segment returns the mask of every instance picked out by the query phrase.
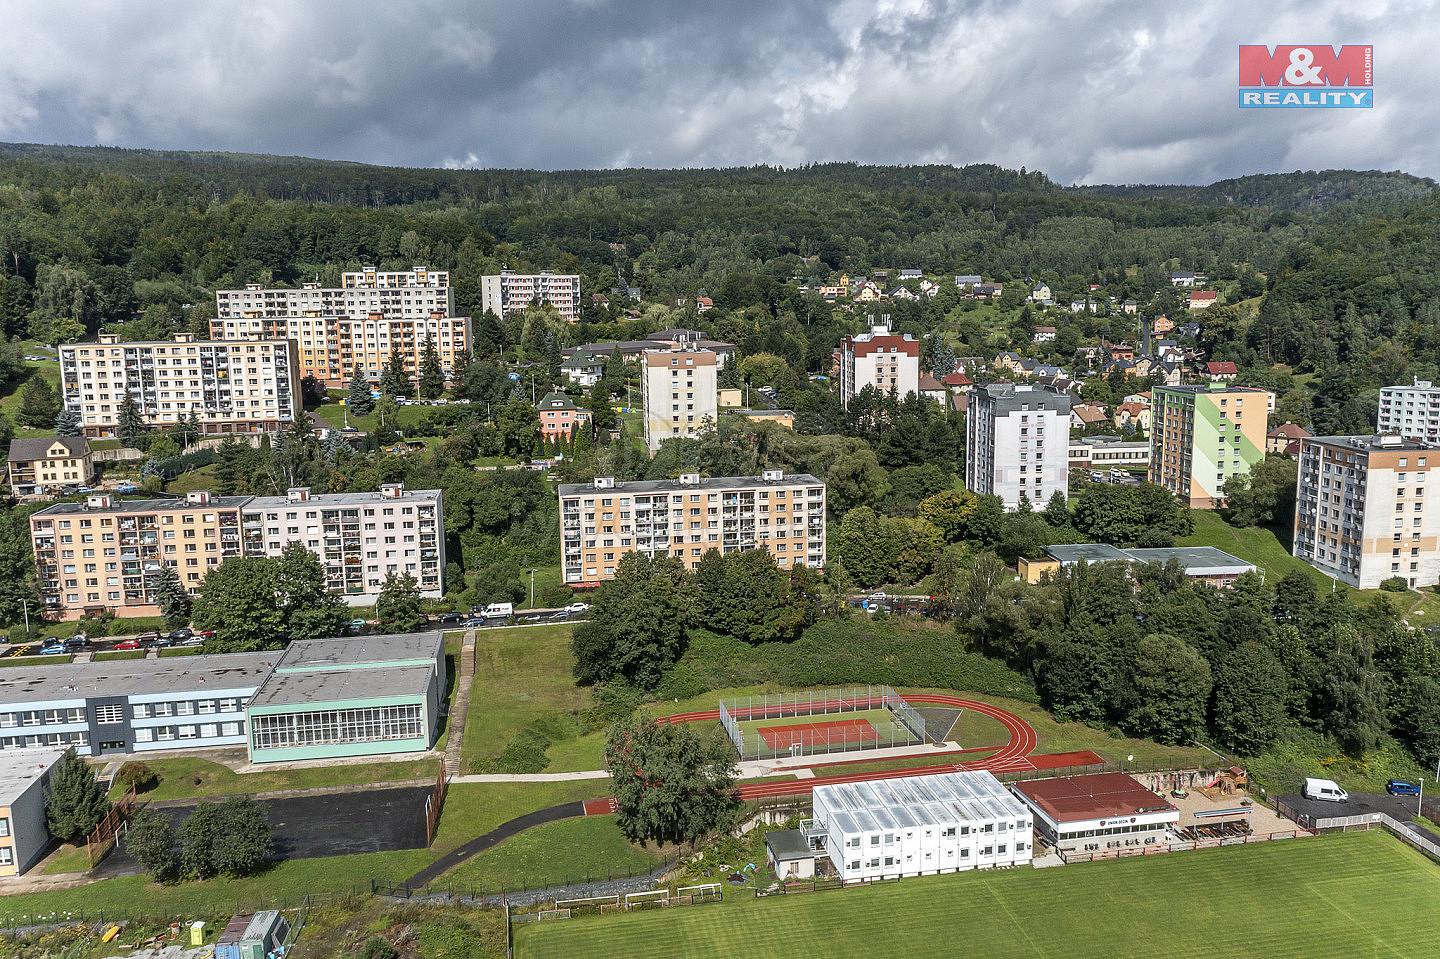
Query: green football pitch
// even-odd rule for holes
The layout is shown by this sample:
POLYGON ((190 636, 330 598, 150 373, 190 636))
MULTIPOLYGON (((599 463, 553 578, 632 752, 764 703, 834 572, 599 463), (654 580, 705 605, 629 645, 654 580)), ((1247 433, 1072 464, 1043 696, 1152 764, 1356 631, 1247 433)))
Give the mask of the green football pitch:
POLYGON ((1293 840, 1037 870, 1025 868, 906 880, 897 884, 755 900, 751 891, 726 888, 725 903, 515 925, 517 957, 669 957, 783 959, 814 956, 901 959, 908 957, 1053 957, 1057 959, 1214 959, 1218 957, 1440 957, 1440 867, 1381 832, 1293 840))

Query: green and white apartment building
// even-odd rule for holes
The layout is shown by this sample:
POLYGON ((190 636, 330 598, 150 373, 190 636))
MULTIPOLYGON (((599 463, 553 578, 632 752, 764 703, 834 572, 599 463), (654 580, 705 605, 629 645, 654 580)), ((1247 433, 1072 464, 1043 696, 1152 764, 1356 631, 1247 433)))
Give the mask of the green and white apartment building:
POLYGON ((79 754, 94 756, 245 746, 253 763, 428 751, 434 743, 448 681, 442 632, 320 639, 293 643, 285 650, 0 669, 0 757, 19 750, 74 747, 79 754))
POLYGON ((1223 485, 1231 476, 1248 474, 1250 468, 1265 457, 1269 394, 1263 390, 1212 383, 1201 385, 1157 387, 1152 390, 1149 481, 1167 489, 1192 508, 1210 509, 1223 505, 1223 485))

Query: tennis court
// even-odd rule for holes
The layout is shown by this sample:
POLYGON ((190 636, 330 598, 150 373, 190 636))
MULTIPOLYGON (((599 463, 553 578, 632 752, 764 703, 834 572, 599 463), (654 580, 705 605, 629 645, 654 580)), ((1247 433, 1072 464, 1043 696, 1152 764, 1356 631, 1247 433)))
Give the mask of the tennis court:
POLYGON ((788 749, 796 745, 802 746, 808 752, 820 747, 854 743, 869 743, 879 739, 879 734, 871 723, 863 719, 852 719, 777 726, 761 726, 757 731, 768 747, 778 750, 788 749))

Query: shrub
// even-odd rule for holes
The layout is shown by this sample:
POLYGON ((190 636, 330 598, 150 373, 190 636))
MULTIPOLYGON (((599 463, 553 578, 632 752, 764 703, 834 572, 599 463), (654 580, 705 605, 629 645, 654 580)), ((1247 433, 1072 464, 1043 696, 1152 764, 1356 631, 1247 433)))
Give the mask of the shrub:
POLYGON ((133 787, 137 793, 147 792, 157 787, 160 781, 158 774, 145 763, 136 761, 130 761, 123 764, 117 772, 114 780, 116 784, 126 789, 133 787))
POLYGON ((1379 589, 1391 592, 1405 592, 1409 589, 1407 582, 1403 577, 1397 576, 1393 576, 1382 581, 1379 585, 1379 589))
POLYGON ((372 936, 363 943, 357 954, 360 959, 397 959, 398 955, 397 951, 393 945, 379 936, 372 936))

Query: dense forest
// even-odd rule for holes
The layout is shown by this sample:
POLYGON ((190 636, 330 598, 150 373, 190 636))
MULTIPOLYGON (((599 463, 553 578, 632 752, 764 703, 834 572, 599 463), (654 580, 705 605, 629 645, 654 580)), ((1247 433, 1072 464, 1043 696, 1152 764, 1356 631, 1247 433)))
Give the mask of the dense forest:
MULTIPOLYGON (((148 449, 151 485, 203 466, 221 493, 274 493, 302 483, 321 491, 372 489, 382 480, 443 489, 457 603, 518 598, 523 568, 559 562, 554 498, 536 473, 473 470, 479 459, 563 452, 562 479, 750 474, 771 465, 824 478, 834 522, 826 590, 926 581, 950 604, 960 642, 1026 676, 1056 713, 1170 740, 1207 732, 1230 747, 1253 751, 1296 727, 1362 751, 1392 733, 1419 755, 1432 747, 1440 702, 1434 641, 1403 628, 1393 608, 1311 597, 1298 579, 1219 595, 1152 569, 1136 594, 1109 570, 1063 575, 1036 587, 1010 583, 996 570, 1051 543, 1089 541, 1162 546, 1190 530, 1188 513, 1155 487, 1103 489, 1005 514, 994 499, 961 492, 963 420, 928 400, 863 393, 843 408, 827 379, 840 337, 865 328, 866 308, 840 309, 817 292, 837 278, 916 268, 938 283, 937 292, 870 308, 922 342, 922 366, 939 375, 1006 349, 1074 369, 1089 400, 1114 400, 1147 384, 1076 367, 1078 347, 1137 340, 1137 317, 1110 310, 1111 301, 1136 300, 1142 318, 1185 313, 1168 272, 1200 271, 1220 296, 1182 346, 1238 365, 1243 382, 1276 390, 1283 419, 1329 434, 1373 429, 1379 387, 1416 378, 1440 379, 1440 196, 1430 181, 1393 173, 1330 171, 1251 177, 1199 187, 1060 187, 1039 172, 993 167, 813 165, 795 169, 543 171, 407 170, 279 157, 0 145, 0 329, 11 342, 0 355, 0 379, 9 393, 29 374, 18 341, 72 342, 105 330, 132 339, 208 330, 216 290, 249 283, 338 285, 341 272, 363 266, 449 269, 459 310, 474 317, 476 356, 456 370, 450 395, 470 404, 431 409, 406 426, 406 439, 436 438, 420 456, 394 453, 392 430, 378 427, 359 452, 294 430, 255 450, 237 444, 191 454, 183 430, 126 438, 148 449), (795 430, 728 416, 697 440, 669 440, 652 460, 637 449, 618 410, 634 374, 614 357, 584 400, 601 429, 541 449, 531 397, 571 385, 560 372, 563 347, 633 337, 680 325, 737 345, 720 385, 764 389, 795 416, 795 430), (580 273, 583 316, 571 325, 543 305, 501 318, 479 311, 479 278, 504 268, 580 273), (986 304, 964 297, 953 278, 964 273, 1006 284, 1005 294, 986 304), (1024 294, 1043 279, 1058 306, 1040 310, 1024 294), (1038 324, 1059 327, 1053 342, 1033 342, 1038 324)), ((675 582, 703 612, 690 626, 753 644, 804 643, 815 585, 758 569, 713 567, 696 582, 675 582), (746 606, 736 597, 764 594, 773 602, 746 606)), ((1268 463, 1236 498, 1236 523, 1283 521, 1294 472, 1268 463)), ((661 683, 685 654, 683 641, 655 643, 658 659, 629 674, 605 658, 614 650, 589 632, 591 680, 661 683)), ((24 515, 12 509, 1 545, 15 606, 25 592, 24 515)), ((21 425, 44 429, 57 404, 32 376, 21 425)), ((318 383, 306 385, 311 405, 328 400, 318 383)))

